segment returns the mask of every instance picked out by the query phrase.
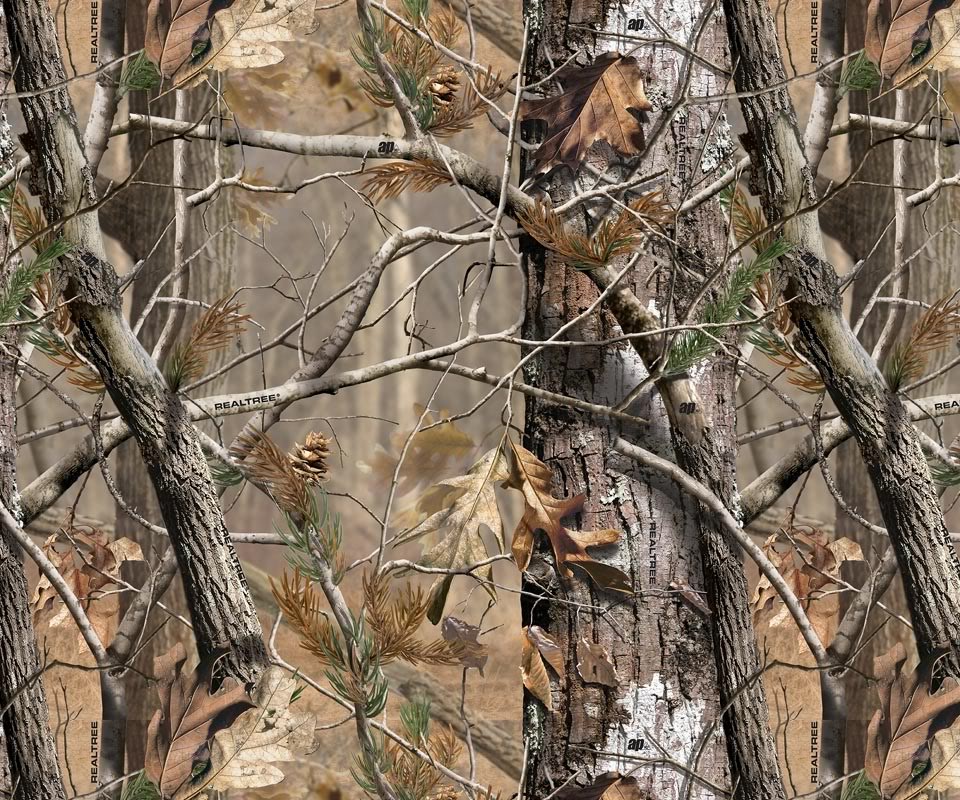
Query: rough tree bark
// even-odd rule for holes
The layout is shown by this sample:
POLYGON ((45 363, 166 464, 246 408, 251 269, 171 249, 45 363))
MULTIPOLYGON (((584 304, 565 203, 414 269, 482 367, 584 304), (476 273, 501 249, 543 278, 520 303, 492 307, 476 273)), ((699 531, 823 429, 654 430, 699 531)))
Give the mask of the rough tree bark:
POLYGON ((62 224, 62 233, 73 249, 61 261, 59 272, 78 332, 77 341, 101 375, 111 398, 132 429, 160 502, 160 508, 185 580, 198 649, 204 655, 226 647, 225 670, 245 680, 254 679, 267 662, 260 624, 235 551, 225 526, 218 499, 196 434, 175 394, 171 393, 155 364, 136 340, 122 314, 117 275, 104 256, 97 216, 76 210, 95 201, 92 181, 84 159, 74 110, 65 88, 65 76, 49 9, 44 1, 5 2, 12 51, 18 66, 15 77, 20 99, 27 130, 25 144, 32 159, 31 188, 39 197, 48 220, 62 224))
MULTIPOLYGON (((133 261, 147 259, 131 291, 130 320, 137 321, 162 279, 169 274, 175 262, 173 230, 168 226, 174 215, 172 180, 173 169, 172 142, 148 131, 133 131, 127 136, 131 166, 139 166, 136 182, 100 211, 102 227, 116 239, 133 261)), ((231 220, 233 208, 232 194, 226 191, 189 218, 185 250, 189 255, 203 245, 202 255, 194 261, 187 279, 189 298, 212 303, 229 293, 235 285, 235 238, 228 229, 211 239, 212 235, 231 220)), ((116 484, 124 502, 154 523, 161 520, 157 497, 136 445, 132 441, 118 448, 116 484)), ((156 703, 141 673, 134 669, 127 673, 126 734, 127 771, 143 767, 146 728, 156 703)), ((186 171, 193 186, 205 186, 214 179, 217 158, 224 166, 224 174, 230 174, 231 152, 211 141, 196 140, 186 150, 186 171)), ((147 620, 148 631, 167 621, 141 650, 136 662, 145 675, 150 673, 154 658, 184 639, 182 627, 159 608, 147 620)), ((139 543, 147 556, 163 553, 168 545, 117 507, 116 532, 139 543)), ((129 95, 130 112, 174 116, 174 95, 164 87, 159 98, 156 93, 134 92, 129 95)), ((187 92, 185 119, 202 119, 215 105, 213 93, 203 86, 187 92)), ((130 6, 127 11, 127 34, 130 51, 143 46, 147 6, 130 6)), ((170 307, 156 306, 139 332, 139 340, 149 352, 155 345, 170 307)), ((178 576, 164 594, 162 603, 172 612, 187 617, 189 609, 182 581, 178 576)), ((125 580, 141 586, 148 572, 141 564, 125 565, 125 580)), ((187 331, 199 312, 189 308, 180 329, 187 331)), ((224 383, 220 378, 207 385, 209 393, 217 393, 224 383)), ((221 361, 221 354, 213 355, 211 366, 221 361)))
MULTIPOLYGON (((65 793, 59 770, 55 743, 49 727, 48 710, 41 670, 43 665, 31 617, 27 582, 21 549, 6 530, 0 530, 0 665, 0 709, 5 709, 0 727, 0 793, 12 792, 16 800, 63 800, 65 793)), ((18 514, 16 403, 17 355, 20 337, 18 327, 0 328, 0 501, 16 518, 18 514)), ((4 214, 0 214, 0 250, 4 256, 0 264, 0 286, 6 286, 21 259, 11 256, 8 223, 4 214)), ((6 119, 6 102, 0 99, 0 166, 8 168, 15 150, 12 131, 6 119)), ((12 60, 6 32, 5 11, 0 7, 0 74, 5 82, 10 81, 12 60)))
MULTIPOLYGON (((854 261, 868 259, 852 290, 851 318, 856 320, 895 261, 892 228, 882 235, 894 214, 891 180, 893 173, 892 142, 876 143, 889 137, 856 130, 849 135, 850 163, 855 167, 861 164, 855 183, 836 200, 849 210, 842 215, 843 225, 830 231, 854 261)), ((908 255, 923 244, 925 250, 909 274, 909 297, 931 302, 942 297, 960 284, 960 235, 948 223, 953 217, 952 201, 945 195, 924 206, 922 223, 915 219, 909 227, 906 248, 908 255)), ((840 448, 836 469, 837 487, 846 503, 875 524, 880 522, 880 514, 876 496, 854 442, 840 448)), ((847 695, 847 771, 863 767, 866 726, 875 709, 873 694, 857 670, 850 671, 847 695)), ((944 162, 944 174, 955 173, 953 150, 938 147, 937 143, 913 138, 906 150, 907 168, 913 186, 926 186, 933 178, 937 158, 944 162)), ((865 645, 856 663, 864 674, 869 674, 875 657, 904 639, 904 627, 877 608, 868 622, 868 631, 877 631, 865 645)), ((894 95, 884 87, 871 93, 856 92, 849 94, 850 112, 893 118, 894 95)), ((865 552, 883 552, 887 545, 837 507, 836 533, 859 542, 865 552)), ((911 121, 922 121, 937 109, 933 92, 926 86, 908 91, 904 117, 911 121)), ((848 4, 848 52, 863 47, 867 1, 848 4)), ((861 330, 860 338, 867 349, 873 349, 888 310, 877 306, 861 330)), ((883 603, 898 613, 908 614, 902 583, 898 577, 884 595, 883 603)), ((928 394, 944 393, 949 376, 943 376, 927 386, 928 394)), ((954 354, 947 350, 933 354, 930 361, 932 369, 954 354)), ((910 309, 901 329, 908 331, 918 313, 910 309)), ((831 204, 820 217, 826 220, 839 216, 831 204)), ((859 574, 852 579, 859 585, 859 574)))
MULTIPOLYGON (((614 558, 635 580, 637 599, 608 605, 609 598, 579 579, 563 586, 542 561, 528 579, 522 605, 524 624, 538 624, 552 632, 567 650, 569 691, 550 714, 529 696, 525 705, 525 734, 532 750, 526 791, 538 798, 577 772, 576 784, 609 769, 633 770, 636 758, 657 758, 657 740, 679 764, 638 768, 640 787, 658 798, 679 797, 688 787, 693 797, 712 796, 728 778, 716 703, 732 705, 723 722, 732 780, 741 798, 783 798, 762 683, 758 679, 761 664, 749 616, 745 578, 739 552, 710 519, 659 474, 637 470, 610 451, 617 433, 676 459, 685 469, 735 508, 734 361, 717 358, 691 378, 702 401, 706 424, 699 430, 667 423, 679 409, 665 408, 657 390, 640 397, 632 410, 653 422, 641 430, 619 430, 527 398, 526 442, 554 469, 559 492, 587 495, 583 524, 626 531, 614 558), (602 644, 611 653, 621 684, 610 691, 582 682, 575 671, 579 638, 602 644), (704 588, 712 612, 710 620, 670 591, 670 585, 704 588), (703 781, 683 770, 686 759, 703 781), (549 599, 545 585, 561 596, 549 599)), ((720 18, 708 17, 707 4, 629 6, 551 2, 527 10, 542 26, 532 43, 526 81, 539 81, 553 69, 545 54, 559 64, 582 48, 594 55, 618 46, 616 32, 626 33, 631 22, 667 32, 717 64, 727 60, 720 18), (614 31, 608 38, 589 35, 586 29, 614 31)), ((675 283, 669 250, 657 241, 626 281, 641 299, 664 314, 673 301, 682 314, 725 252, 725 226, 718 202, 704 204, 678 224, 675 283)), ((729 153, 728 128, 720 107, 700 105, 681 108, 639 168, 641 173, 665 169, 671 201, 678 202, 704 169, 717 169, 729 153)), ((616 405, 648 374, 643 362, 632 349, 554 349, 533 363, 526 376, 531 384, 616 405)), ((544 339, 597 298, 591 278, 533 247, 528 260, 528 337, 544 339)), ((684 74, 684 55, 667 47, 636 52, 644 68, 648 95, 660 99, 645 123, 655 126, 684 74)), ((607 314, 590 317, 570 333, 572 338, 599 339, 617 334, 607 314)), ((688 90, 692 95, 720 93, 723 79, 693 65, 688 90)), ((555 181, 551 192, 559 199, 565 188, 555 181)))
MULTIPOLYGON (((855 435, 863 463, 879 499, 880 511, 902 572, 919 652, 926 655, 943 646, 952 652, 954 670, 960 660, 960 564, 946 529, 937 494, 910 418, 896 394, 890 391, 877 366, 853 334, 843 314, 836 270, 825 260, 821 233, 815 214, 801 211, 816 201, 813 181, 802 150, 795 113, 786 88, 786 81, 771 13, 764 0, 723 0, 736 71, 734 77, 748 131, 744 141, 752 160, 751 188, 759 197, 768 219, 781 226, 793 249, 780 263, 785 293, 800 342, 819 373, 833 402, 855 435)), ((824 709, 824 733, 842 741, 842 709, 824 709)))

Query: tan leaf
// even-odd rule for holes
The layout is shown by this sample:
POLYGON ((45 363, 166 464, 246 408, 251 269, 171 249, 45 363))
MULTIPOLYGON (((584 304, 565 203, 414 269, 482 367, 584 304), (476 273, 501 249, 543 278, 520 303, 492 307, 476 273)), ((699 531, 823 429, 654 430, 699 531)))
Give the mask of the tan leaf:
POLYGON ((525 636, 534 644, 542 657, 551 667, 563 683, 565 679, 565 665, 562 651, 553 638, 548 635, 541 627, 534 625, 524 629, 525 636))
POLYGON ((523 572, 529 565, 535 530, 543 530, 550 540, 554 553, 558 570, 566 577, 572 576, 571 565, 582 569, 602 588, 632 595, 632 586, 630 577, 617 568, 597 561, 587 554, 585 547, 611 544, 619 540, 619 532, 611 530, 581 532, 568 530, 562 523, 562 519, 581 511, 584 500, 583 495, 565 499, 552 497, 552 474, 549 467, 524 448, 511 442, 512 459, 510 479, 503 485, 522 491, 525 501, 525 511, 514 534, 512 550, 516 563, 523 572))
POLYGON ((602 644, 590 642, 582 638, 578 641, 577 650, 577 670, 584 682, 601 684, 613 688, 618 687, 620 680, 608 652, 602 644))
MULTIPOLYGON (((413 408, 418 419, 423 416, 420 430, 414 433, 412 428, 401 430, 391 436, 389 451, 378 445, 370 462, 358 462, 358 466, 362 471, 372 474, 379 486, 388 486, 393 479, 405 443, 410 439, 399 474, 398 493, 403 495, 439 482, 473 455, 476 449, 476 444, 471 436, 456 425, 454 421, 448 419, 449 413, 443 410, 435 414, 428 411, 424 416, 424 408, 417 403, 413 408)), ((427 513, 432 513, 440 508, 439 503, 427 513)))
POLYGON ((296 41, 296 34, 309 34, 319 25, 316 0, 234 0, 230 5, 217 11, 209 23, 209 40, 205 47, 198 43, 192 50, 193 56, 167 77, 173 77, 176 86, 183 88, 199 84, 203 70, 249 69, 269 66, 283 61, 284 53, 275 43, 296 41))
MULTIPOLYGON (((128 561, 143 561, 142 551, 137 543, 125 537, 111 541, 103 531, 72 526, 62 528, 43 544, 44 552, 70 587, 81 604, 100 639, 105 645, 109 645, 119 608, 119 594, 109 591, 118 581, 122 563, 128 561)), ((75 630, 78 651, 87 651, 87 644, 75 626, 72 616, 57 592, 42 574, 35 588, 32 603, 34 625, 39 630, 46 628, 53 631, 66 627, 75 630)))
POLYGON ((960 729, 956 724, 949 729, 937 731, 934 735, 930 750, 929 766, 922 776, 920 785, 914 790, 914 794, 904 795, 896 800, 906 800, 922 791, 936 790, 945 794, 960 787, 960 729))
MULTIPOLYGON (((838 584, 842 563, 863 560, 862 550, 858 544, 845 537, 830 541, 824 532, 813 528, 792 527, 781 529, 764 543, 763 549, 800 601, 819 636, 827 643, 831 637, 834 623, 839 613, 839 595, 829 590, 838 584)), ((752 602, 754 624, 758 631, 796 624, 779 595, 766 578, 761 576, 754 591, 752 602)), ((797 647, 802 652, 806 650, 807 645, 797 630, 797 647)))
POLYGON ((960 10, 955 3, 945 3, 933 0, 872 0, 868 6, 865 45, 866 55, 877 65, 882 76, 893 79, 896 86, 905 87, 916 84, 926 70, 946 70, 960 66, 960 43, 957 39, 960 10))
POLYGON ((524 102, 521 111, 525 119, 539 119, 547 122, 548 128, 545 140, 534 155, 537 171, 541 172, 564 163, 576 172, 594 141, 603 140, 620 153, 627 156, 640 154, 643 146, 642 130, 636 117, 630 113, 651 110, 652 106, 646 97, 638 63, 633 57, 611 52, 599 56, 591 66, 583 67, 573 64, 561 69, 556 76, 565 91, 556 97, 524 102))
POLYGON ((521 666, 522 681, 525 688, 549 710, 553 709, 549 677, 541 654, 535 642, 531 637, 526 627, 523 631, 521 666))
MULTIPOLYGON (((425 511, 433 511, 423 522, 397 539, 397 544, 407 542, 433 532, 442 533, 443 537, 423 554, 418 563, 424 566, 458 570, 466 568, 489 557, 481 533, 482 526, 488 528, 495 536, 501 552, 504 546, 503 524, 495 492, 495 483, 506 480, 509 476, 507 462, 499 445, 486 454, 472 466, 467 474, 447 479, 439 483, 426 496, 427 503, 421 509, 425 511), (434 503, 440 503, 434 511, 434 503)), ((453 575, 446 575, 437 579, 431 589, 431 606, 428 618, 436 624, 441 618, 453 575)), ((492 578, 492 564, 473 571, 486 582, 492 578)), ((485 583, 488 592, 495 596, 492 587, 485 583)))
MULTIPOLYGON (((907 655, 902 644, 898 643, 890 652, 876 660, 875 671, 879 678, 880 707, 868 725, 865 764, 865 775, 877 786, 883 796, 900 800, 914 796, 923 786, 931 772, 931 754, 936 733, 950 729, 960 715, 960 685, 954 677, 946 677, 936 692, 930 691, 938 656, 924 659, 910 676, 903 673, 907 655)), ((950 740, 940 737, 940 758, 950 749, 950 740)))
MULTIPOLYGON (((290 195, 274 192, 248 191, 241 190, 234 192, 234 206, 238 213, 240 227, 250 235, 258 235, 265 228, 276 224, 277 220, 269 211, 276 210, 290 195)), ((264 171, 262 167, 258 167, 252 174, 245 175, 242 179, 244 183, 255 186, 267 186, 272 184, 264 178, 264 171)))
POLYGON ((280 667, 269 667, 261 677, 252 697, 257 706, 242 713, 230 727, 215 733, 210 749, 210 768, 203 775, 197 786, 191 787, 192 792, 260 787, 278 783, 284 779, 284 773, 276 766, 276 762, 290 762, 300 759, 314 749, 316 718, 312 712, 293 712, 289 706, 298 683, 280 667))
POLYGON ((217 731, 225 729, 245 711, 254 706, 239 683, 234 678, 225 678, 215 695, 210 692, 214 668, 222 654, 204 659, 192 674, 185 674, 186 653, 182 644, 178 642, 169 653, 156 659, 154 670, 157 675, 161 706, 148 724, 144 773, 165 797, 179 797, 179 791, 188 789, 195 770, 203 766, 207 744, 217 731))

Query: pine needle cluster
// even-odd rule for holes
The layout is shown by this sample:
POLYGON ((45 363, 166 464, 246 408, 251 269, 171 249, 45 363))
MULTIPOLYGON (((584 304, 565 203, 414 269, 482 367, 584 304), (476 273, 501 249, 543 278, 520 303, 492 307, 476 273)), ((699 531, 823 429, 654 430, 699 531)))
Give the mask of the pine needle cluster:
POLYGON ((436 765, 451 769, 455 766, 462 752, 462 745, 450 726, 443 726, 432 732, 430 728, 430 701, 425 699, 404 704, 400 709, 400 726, 403 737, 426 751, 431 756, 431 763, 391 741, 387 749, 390 765, 386 778, 402 800, 456 800, 461 794, 450 786, 442 784, 443 776, 436 765))
POLYGON ((387 663, 399 659, 413 664, 448 665, 458 664, 463 648, 456 642, 439 639, 425 641, 418 637, 419 628, 426 619, 430 604, 428 598, 420 587, 414 587, 408 581, 397 595, 391 592, 389 579, 386 575, 374 573, 363 577, 366 620, 377 646, 381 663, 387 663))
POLYGON ((923 312, 914 325, 906 339, 895 346, 883 368, 884 374, 890 388, 895 391, 900 389, 906 383, 920 378, 926 370, 930 355, 960 338, 960 292, 954 292, 938 300, 923 312))
POLYGON ((380 12, 372 11, 372 23, 356 37, 352 55, 365 74, 359 84, 374 105, 391 108, 394 103, 392 96, 381 80, 377 67, 378 54, 386 60, 396 76, 401 90, 411 106, 420 128, 440 137, 452 135, 470 127, 475 119, 486 111, 487 103, 495 101, 506 91, 506 85, 499 74, 489 70, 485 73, 477 72, 472 81, 461 81, 458 67, 444 63, 441 48, 452 49, 461 35, 462 25, 449 8, 431 9, 428 0, 402 0, 399 11, 406 24, 389 20, 380 12), (426 39, 414 30, 418 29, 426 34, 426 39))
POLYGON ((549 205, 536 200, 529 212, 518 213, 518 220, 526 232, 545 247, 553 251, 579 269, 588 270, 604 266, 619 256, 634 252, 645 240, 651 225, 662 226, 672 220, 674 213, 660 189, 643 195, 632 202, 615 217, 604 219, 591 236, 573 231, 549 205))
POLYGON ((249 476, 259 483, 267 487, 279 508, 286 514, 303 519, 315 517, 315 503, 308 486, 302 476, 298 474, 289 458, 266 433, 259 431, 241 433, 231 451, 232 455, 243 462, 249 476))
POLYGON ((175 346, 164 366, 164 374, 170 388, 175 391, 182 387, 186 382, 195 380, 203 375, 206 369, 210 355, 226 346, 245 331, 245 322, 251 319, 249 315, 241 313, 242 304, 227 296, 212 304, 197 320, 188 336, 175 346))
POLYGON ((429 162, 415 160, 411 161, 398 161, 372 167, 366 172, 367 176, 362 188, 372 202, 377 203, 383 200, 399 197, 406 191, 421 192, 429 192, 441 186, 452 183, 452 179, 447 171, 429 162))
POLYGON ((719 346, 717 335, 709 329, 729 324, 747 318, 746 302, 758 281, 773 268, 777 261, 791 249, 790 243, 778 238, 751 261, 741 263, 734 271, 729 282, 715 299, 705 305, 702 315, 702 329, 685 331, 676 337, 670 350, 664 375, 672 375, 682 373, 713 354, 719 346))

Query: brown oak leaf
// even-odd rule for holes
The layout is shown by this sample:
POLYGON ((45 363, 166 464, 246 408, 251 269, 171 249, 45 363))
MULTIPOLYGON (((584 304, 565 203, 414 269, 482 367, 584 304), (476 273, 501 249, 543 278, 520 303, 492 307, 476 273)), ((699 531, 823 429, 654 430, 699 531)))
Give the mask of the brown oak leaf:
POLYGON ((599 56, 591 66, 582 67, 572 63, 558 71, 556 78, 564 89, 557 97, 524 101, 521 110, 524 120, 543 119, 548 127, 546 138, 534 155, 537 172, 543 172, 559 165, 566 165, 576 172, 590 147, 598 140, 606 141, 613 149, 625 156, 639 155, 643 146, 643 133, 636 113, 651 110, 652 106, 645 95, 643 79, 636 58, 612 52, 599 56))
POLYGON ((185 674, 186 653, 182 644, 178 642, 170 652, 156 659, 154 670, 158 677, 158 690, 161 702, 147 729, 145 774, 164 796, 176 800, 193 795, 192 781, 198 773, 203 772, 209 759, 209 744, 216 733, 229 727, 243 712, 255 706, 239 683, 233 678, 224 679, 216 693, 211 693, 211 684, 215 667, 223 653, 203 659, 193 673, 185 674))
POLYGON ((630 577, 616 567, 596 561, 588 555, 585 548, 613 544, 619 540, 621 532, 611 529, 583 532, 570 530, 561 523, 564 518, 577 513, 582 509, 585 498, 582 494, 571 498, 559 499, 552 496, 552 474, 549 467, 524 448, 511 442, 512 460, 510 477, 503 486, 521 490, 525 500, 524 513, 515 531, 512 544, 512 553, 519 569, 525 572, 530 562, 535 532, 540 529, 549 537, 558 569, 566 577, 572 576, 571 565, 583 570, 603 589, 629 594, 633 593, 630 577))

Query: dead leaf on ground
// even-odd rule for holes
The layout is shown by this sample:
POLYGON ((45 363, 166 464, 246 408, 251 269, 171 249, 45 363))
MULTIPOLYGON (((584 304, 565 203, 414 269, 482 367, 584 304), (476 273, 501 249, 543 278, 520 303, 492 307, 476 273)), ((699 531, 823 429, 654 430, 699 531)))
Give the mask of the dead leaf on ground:
POLYGON ((876 660, 875 671, 879 679, 880 707, 869 724, 867 732, 865 767, 866 776, 877 786, 883 796, 892 800, 908 800, 926 788, 933 788, 930 781, 941 780, 941 787, 955 767, 947 769, 957 751, 954 724, 960 715, 960 684, 954 677, 946 677, 935 693, 931 689, 938 657, 925 658, 911 674, 905 674, 906 652, 902 644, 898 643, 890 652, 876 660))
POLYGON ((481 676, 489 656, 486 646, 479 642, 480 628, 456 617, 448 616, 443 619, 441 629, 442 637, 446 641, 458 644, 462 649, 459 659, 466 668, 476 668, 481 676))
POLYGON ((538 626, 531 626, 523 630, 521 669, 523 684, 533 695, 543 703, 548 710, 553 710, 549 676, 545 664, 548 662, 559 678, 561 686, 565 683, 565 673, 562 653, 555 641, 538 626))
POLYGON ((241 685, 234 678, 225 678, 215 695, 210 692, 214 668, 222 654, 204 659, 193 673, 185 674, 184 669, 187 658, 183 645, 178 642, 170 652, 156 659, 154 670, 158 678, 160 706, 148 726, 145 761, 145 774, 164 796, 176 800, 191 796, 191 780, 209 759, 208 744, 216 732, 227 728, 243 713, 254 706, 241 685))
POLYGON ((625 156, 636 156, 642 151, 644 141, 641 126, 634 113, 651 110, 652 106, 645 95, 643 79, 636 58, 611 52, 599 56, 592 65, 582 67, 572 63, 558 71, 556 78, 564 89, 557 97, 524 101, 520 110, 525 120, 537 119, 545 121, 548 127, 545 139, 534 155, 537 171, 542 172, 563 164, 576 172, 592 145, 599 140, 605 141, 615 150, 625 156))
POLYGON ((921 79, 924 70, 945 70, 960 66, 960 43, 957 39, 960 11, 955 2, 944 3, 940 0, 871 0, 867 8, 865 46, 866 56, 876 64, 883 77, 892 79, 899 88, 913 85, 921 79))
MULTIPOLYGON (((504 547, 503 523, 496 497, 495 484, 510 477, 507 461, 499 445, 487 453, 471 467, 468 473, 441 481, 422 495, 417 504, 417 511, 429 515, 419 525, 398 537, 395 543, 402 544, 435 532, 443 537, 434 544, 426 548, 418 563, 424 566, 454 570, 462 570, 488 558, 488 550, 480 532, 485 527, 493 533, 501 553, 504 547)), ((438 578, 431 587, 428 617, 435 625, 441 618, 454 575, 446 575, 438 578)), ((474 570, 473 574, 482 579, 491 598, 496 596, 491 584, 492 564, 474 570)))
POLYGON ((522 491, 525 501, 525 510, 514 534, 512 550, 518 568, 525 572, 531 559, 535 530, 543 530, 550 540, 559 572, 566 577, 572 576, 571 565, 584 570, 597 585, 604 589, 629 594, 633 593, 630 577, 616 567, 596 561, 587 553, 585 548, 617 543, 621 532, 610 529, 582 532, 567 529, 561 522, 564 518, 577 513, 582 509, 585 498, 582 494, 571 498, 559 499, 552 496, 552 473, 548 466, 526 449, 511 442, 512 459, 510 479, 503 485, 522 491))
POLYGON ((585 639, 579 639, 577 649, 577 670, 583 680, 587 683, 601 684, 615 689, 619 684, 620 680, 608 652, 602 644, 589 642, 585 639))

